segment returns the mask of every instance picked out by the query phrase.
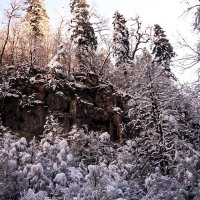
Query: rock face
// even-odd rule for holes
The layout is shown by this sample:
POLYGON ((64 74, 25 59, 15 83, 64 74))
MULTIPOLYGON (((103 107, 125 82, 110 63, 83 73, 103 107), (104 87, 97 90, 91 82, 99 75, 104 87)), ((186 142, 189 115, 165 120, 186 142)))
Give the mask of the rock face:
POLYGON ((106 131, 110 133, 112 140, 117 140, 126 135, 125 127, 128 119, 125 114, 126 112, 126 104, 129 97, 118 94, 115 90, 112 85, 101 82, 95 74, 85 74, 77 73, 69 76, 67 75, 56 73, 50 73, 46 71, 36 70, 32 70, 26 71, 26 68, 18 70, 13 68, 5 70, 2 74, 0 81, 1 85, 0 96, 0 112, 2 121, 4 125, 26 136, 36 136, 42 133, 46 117, 49 113, 53 114, 64 128, 67 133, 75 123, 79 128, 86 124, 89 130, 100 131, 106 131))

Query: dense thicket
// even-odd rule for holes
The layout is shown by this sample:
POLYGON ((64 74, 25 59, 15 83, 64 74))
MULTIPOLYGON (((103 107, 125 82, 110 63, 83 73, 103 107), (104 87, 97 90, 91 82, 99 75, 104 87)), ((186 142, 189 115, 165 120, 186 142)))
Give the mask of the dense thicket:
POLYGON ((151 170, 151 159, 154 158, 156 141, 154 141, 154 149, 150 140, 146 139, 146 142, 139 137, 127 141, 122 144, 114 143, 110 141, 110 137, 108 133, 85 132, 74 127, 70 133, 65 133, 64 138, 60 136, 60 132, 64 133, 54 117, 50 114, 46 120, 44 128, 43 138, 40 142, 35 140, 28 141, 24 138, 16 139, 16 136, 11 135, 5 127, 1 126, 1 134, 2 132, 0 158, 1 174, 0 178, 1 188, 0 195, 1 199, 21 199, 25 200, 34 199, 92 199, 132 199, 136 200, 165 199, 193 199, 197 200, 200 196, 199 189, 199 159, 198 155, 190 145, 182 140, 176 139, 176 145, 174 161, 169 175, 163 175, 159 167, 151 170))

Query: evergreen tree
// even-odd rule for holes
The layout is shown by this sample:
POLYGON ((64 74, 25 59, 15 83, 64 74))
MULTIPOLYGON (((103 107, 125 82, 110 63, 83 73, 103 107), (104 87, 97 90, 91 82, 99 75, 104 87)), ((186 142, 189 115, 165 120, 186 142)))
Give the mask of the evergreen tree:
POLYGON ((113 34, 113 54, 116 59, 116 65, 118 65, 122 63, 127 62, 127 61, 129 57, 129 34, 128 29, 126 26, 126 22, 127 22, 123 16, 117 11, 116 11, 113 18, 114 18, 113 25, 114 29, 113 34))
POLYGON ((76 51, 75 56, 77 60, 79 69, 81 71, 87 71, 92 68, 92 61, 91 61, 97 48, 97 38, 95 35, 94 29, 89 21, 89 9, 88 11, 89 6, 86 1, 87 0, 71 0, 70 4, 71 12, 73 16, 71 22, 71 38, 75 46, 76 51))
POLYGON ((166 37, 165 33, 161 27, 157 24, 155 25, 154 26, 154 43, 153 52, 152 52, 154 56, 153 63, 157 65, 162 65, 160 66, 164 67, 165 72, 171 72, 170 66, 170 62, 173 57, 175 56, 175 51, 174 53, 172 45, 169 42, 169 41, 166 37))
POLYGON ((49 34, 49 30, 50 30, 48 18, 47 13, 45 7, 45 0, 27 0, 26 3, 27 5, 28 3, 26 18, 27 22, 28 21, 31 28, 31 32, 33 37, 36 39, 42 39, 49 34))
MULTIPOLYGON (((49 22, 46 9, 45 8, 45 0, 26 0, 25 3, 26 4, 28 5, 26 11, 27 9, 26 17, 25 15, 25 19, 28 23, 28 27, 30 32, 31 45, 30 43, 31 49, 30 47, 31 59, 31 64, 33 64, 33 60, 37 55, 37 59, 38 61, 40 56, 44 51, 44 47, 47 48, 49 42, 50 34, 51 31, 50 30, 49 22), (40 51, 36 51, 36 48, 42 50, 40 51), (42 49, 40 48, 38 47, 42 47, 42 49)), ((43 57, 45 57, 48 55, 44 55, 42 54, 43 57)), ((46 52, 45 52, 46 54, 48 53, 46 52)), ((36 63, 39 64, 39 63, 40 62, 36 63)))
POLYGON ((130 105, 132 108, 129 109, 129 116, 132 120, 130 123, 130 127, 139 138, 142 149, 149 145, 148 149, 148 153, 145 153, 146 156, 150 156, 153 168, 157 166, 161 169, 162 173, 167 174, 172 161, 170 157, 165 156, 174 152, 171 151, 170 153, 168 147, 174 144, 174 141, 179 128, 178 125, 178 107, 176 107, 178 90, 177 89, 170 78, 163 73, 163 69, 152 63, 152 57, 148 51, 144 48, 143 53, 140 57, 138 55, 133 71, 131 79, 130 91, 134 97, 130 105))

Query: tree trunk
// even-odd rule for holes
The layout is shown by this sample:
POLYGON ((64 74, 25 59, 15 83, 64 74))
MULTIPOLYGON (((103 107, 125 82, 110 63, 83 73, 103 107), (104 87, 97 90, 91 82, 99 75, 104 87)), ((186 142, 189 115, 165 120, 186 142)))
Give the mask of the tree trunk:
POLYGON ((12 17, 10 16, 8 20, 7 29, 7 31, 5 41, 3 45, 2 50, 0 56, 0 65, 2 65, 3 56, 5 51, 6 46, 8 42, 10 31, 10 26, 12 17))

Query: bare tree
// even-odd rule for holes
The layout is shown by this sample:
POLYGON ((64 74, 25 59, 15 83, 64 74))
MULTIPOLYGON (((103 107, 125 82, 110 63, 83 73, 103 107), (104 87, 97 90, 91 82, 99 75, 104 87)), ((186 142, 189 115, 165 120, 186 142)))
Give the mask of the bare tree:
POLYGON ((6 30, 6 36, 3 43, 0 54, 0 65, 2 65, 3 58, 6 47, 7 44, 9 39, 10 33, 10 31, 11 23, 14 18, 18 18, 20 17, 21 1, 22 0, 12 0, 10 4, 9 8, 4 11, 5 16, 7 21, 6 30))
POLYGON ((109 31, 108 23, 108 19, 100 15, 96 9, 92 8, 91 9, 89 13, 89 20, 90 20, 92 25, 94 29, 94 32, 98 34, 100 38, 105 38, 103 37, 107 36, 107 31, 109 31))
POLYGON ((149 42, 151 38, 151 27, 149 26, 145 28, 142 27, 142 22, 139 17, 139 16, 134 17, 136 18, 131 18, 132 26, 132 28, 130 32, 130 53, 130 59, 133 60, 134 60, 135 57, 137 52, 140 50, 142 50, 144 47, 141 46, 149 42))
POLYGON ((187 0, 183 0, 184 5, 187 7, 184 12, 183 11, 182 17, 191 17, 192 15, 193 21, 193 33, 197 34, 192 36, 194 37, 190 40, 179 33, 178 45, 181 50, 180 54, 178 58, 173 60, 174 65, 178 67, 179 67, 182 72, 185 72, 185 70, 197 70, 197 79, 199 79, 199 72, 200 70, 198 64, 199 66, 200 58, 200 51, 199 53, 200 47, 200 42, 198 38, 199 37, 200 29, 200 1, 198 0, 196 2, 196 3, 187 0))

